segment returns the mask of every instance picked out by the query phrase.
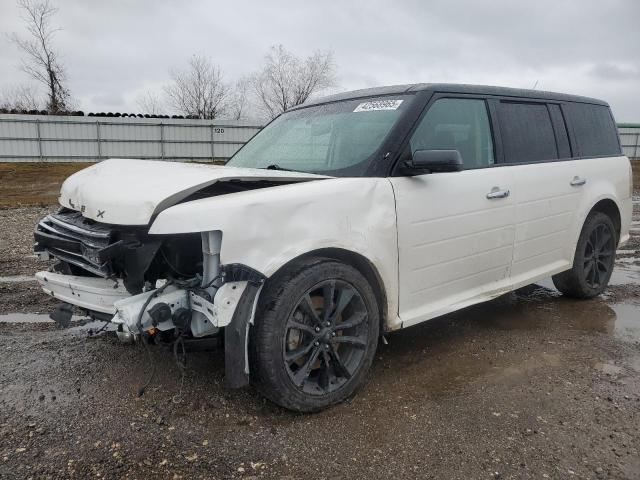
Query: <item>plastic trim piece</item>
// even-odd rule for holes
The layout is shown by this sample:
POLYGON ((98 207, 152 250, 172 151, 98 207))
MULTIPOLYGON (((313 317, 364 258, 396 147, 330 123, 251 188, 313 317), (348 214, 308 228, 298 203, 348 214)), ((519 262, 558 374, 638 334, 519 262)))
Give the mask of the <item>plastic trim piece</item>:
POLYGON ((255 302, 261 287, 250 283, 249 282, 239 301, 231 321, 225 329, 224 341, 225 361, 225 383, 228 388, 241 388, 249 384, 248 343, 249 330, 253 315, 255 312, 255 302))

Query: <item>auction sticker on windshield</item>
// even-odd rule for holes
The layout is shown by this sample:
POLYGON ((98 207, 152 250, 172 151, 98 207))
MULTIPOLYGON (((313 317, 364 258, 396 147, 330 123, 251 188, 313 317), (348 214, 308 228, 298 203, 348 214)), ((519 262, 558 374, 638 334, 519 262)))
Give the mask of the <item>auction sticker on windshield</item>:
POLYGON ((364 102, 359 104, 354 110, 354 112, 365 112, 369 111, 390 110, 396 110, 401 104, 404 100, 378 100, 376 101, 364 102))

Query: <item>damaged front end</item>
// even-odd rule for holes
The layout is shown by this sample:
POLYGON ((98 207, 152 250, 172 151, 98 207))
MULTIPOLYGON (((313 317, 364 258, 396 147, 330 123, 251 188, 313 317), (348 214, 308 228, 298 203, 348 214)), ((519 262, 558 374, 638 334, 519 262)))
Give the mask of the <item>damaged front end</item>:
MULTIPOLYGON (((118 337, 127 342, 142 336, 169 343, 178 339, 209 339, 224 334, 227 384, 237 387, 248 382, 248 366, 246 348, 249 324, 253 315, 258 292, 264 280, 263 275, 243 265, 220 265, 221 231, 167 235, 148 235, 148 227, 111 225, 86 218, 79 212, 63 208, 39 221, 34 234, 36 253, 45 258, 53 257, 59 261, 51 271, 37 273, 36 278, 46 293, 67 304, 73 305, 95 318, 117 323, 118 337)), ((62 324, 70 309, 64 306, 52 317, 62 324)))

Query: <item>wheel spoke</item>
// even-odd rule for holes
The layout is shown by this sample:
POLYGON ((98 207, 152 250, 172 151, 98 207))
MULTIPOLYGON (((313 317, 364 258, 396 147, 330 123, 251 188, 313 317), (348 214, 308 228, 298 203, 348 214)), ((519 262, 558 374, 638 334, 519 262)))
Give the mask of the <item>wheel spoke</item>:
POLYGON ((587 262, 585 262, 583 273, 585 278, 589 281, 589 276, 591 269, 591 268, 593 261, 591 260, 587 262))
POLYGON ((596 286, 600 285, 600 272, 597 265, 597 262, 593 262, 592 267, 593 272, 594 284, 596 286))
POLYGON ((606 275, 607 271, 608 273, 609 267, 601 260, 600 260, 597 262, 599 271, 603 274, 606 275))
POLYGON ((295 329, 301 331, 306 332, 313 336, 316 336, 316 332, 314 328, 308 325, 298 322, 294 320, 290 320, 287 326, 291 329, 295 329))
POLYGON ((329 284, 324 286, 323 289, 324 304, 323 307, 323 319, 325 322, 329 320, 333 311, 334 307, 335 283, 335 281, 331 281, 329 284))
POLYGON ((321 325, 321 321, 316 312, 312 302, 309 294, 307 293, 299 304, 300 309, 308 316, 310 317, 315 324, 319 326, 321 325))
POLYGON ((336 309, 332 316, 334 323, 342 312, 347 306, 355 296, 355 291, 350 288, 344 288, 340 290, 339 298, 336 309))
POLYGON ((318 384, 323 391, 328 392, 329 388, 329 384, 332 376, 332 368, 331 364, 330 357, 326 349, 322 349, 322 356, 323 366, 321 369, 318 380, 318 384))
POLYGON ((311 371, 312 367, 317 360, 319 356, 320 352, 320 347, 316 347, 305 363, 294 375, 294 382, 299 388, 308 377, 311 371))
POLYGON ((344 322, 335 325, 333 330, 337 331, 352 328, 356 326, 361 324, 367 317, 367 313, 359 313, 354 315, 348 319, 344 322))
POLYGON ((595 262, 591 261, 589 265, 589 269, 586 279, 587 277, 587 282, 592 286, 596 284, 595 275, 595 262))
POLYGON ((334 345, 330 345, 330 354, 336 375, 347 379, 351 378, 351 374, 343 363, 334 345))
POLYGON ((287 363, 291 363, 299 359, 310 352, 315 346, 315 343, 312 339, 307 345, 285 353, 285 359, 287 363))
POLYGON ((600 237, 599 243, 597 244, 597 248, 602 249, 612 237, 610 233, 609 232, 605 230, 600 237))
POLYGON ((357 348, 366 348, 366 341, 358 337, 354 336, 337 336, 332 339, 334 343, 343 343, 351 345, 357 348))

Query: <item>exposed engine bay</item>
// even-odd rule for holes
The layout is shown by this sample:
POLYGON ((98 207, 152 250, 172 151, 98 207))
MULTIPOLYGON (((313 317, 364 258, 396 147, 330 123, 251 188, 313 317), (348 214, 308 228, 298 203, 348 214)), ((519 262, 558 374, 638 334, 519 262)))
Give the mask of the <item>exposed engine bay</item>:
MULTIPOLYGON (((69 325, 73 304, 91 317, 117 324, 118 337, 127 344, 141 337, 148 343, 149 341, 170 343, 187 338, 204 339, 219 335, 222 328, 231 325, 238 306, 247 291, 245 301, 252 303, 264 278, 260 273, 241 265, 229 265, 221 268, 219 256, 222 235, 220 231, 186 234, 149 236, 144 227, 107 225, 84 217, 78 212, 64 208, 42 219, 34 232, 36 253, 44 257, 53 257, 59 261, 51 272, 38 272, 36 277, 45 292, 63 301, 51 317, 63 326, 69 325)), ((246 342, 247 322, 242 319, 237 328, 239 335, 229 335, 229 342, 238 341, 243 352, 242 344, 246 342)), ((244 375, 240 370, 234 382, 242 384, 244 375)), ((245 362, 239 362, 241 369, 245 362)))
POLYGON ((83 217, 81 213, 63 208, 58 213, 47 216, 40 221, 35 231, 36 253, 47 252, 61 261, 58 268, 61 273, 72 275, 84 275, 88 273, 101 278, 116 278, 121 279, 127 291, 132 295, 140 294, 146 286, 155 284, 158 279, 171 277, 178 279, 192 278, 198 274, 202 275, 201 234, 187 234, 171 236, 149 236, 144 227, 117 226, 103 224, 83 217))

